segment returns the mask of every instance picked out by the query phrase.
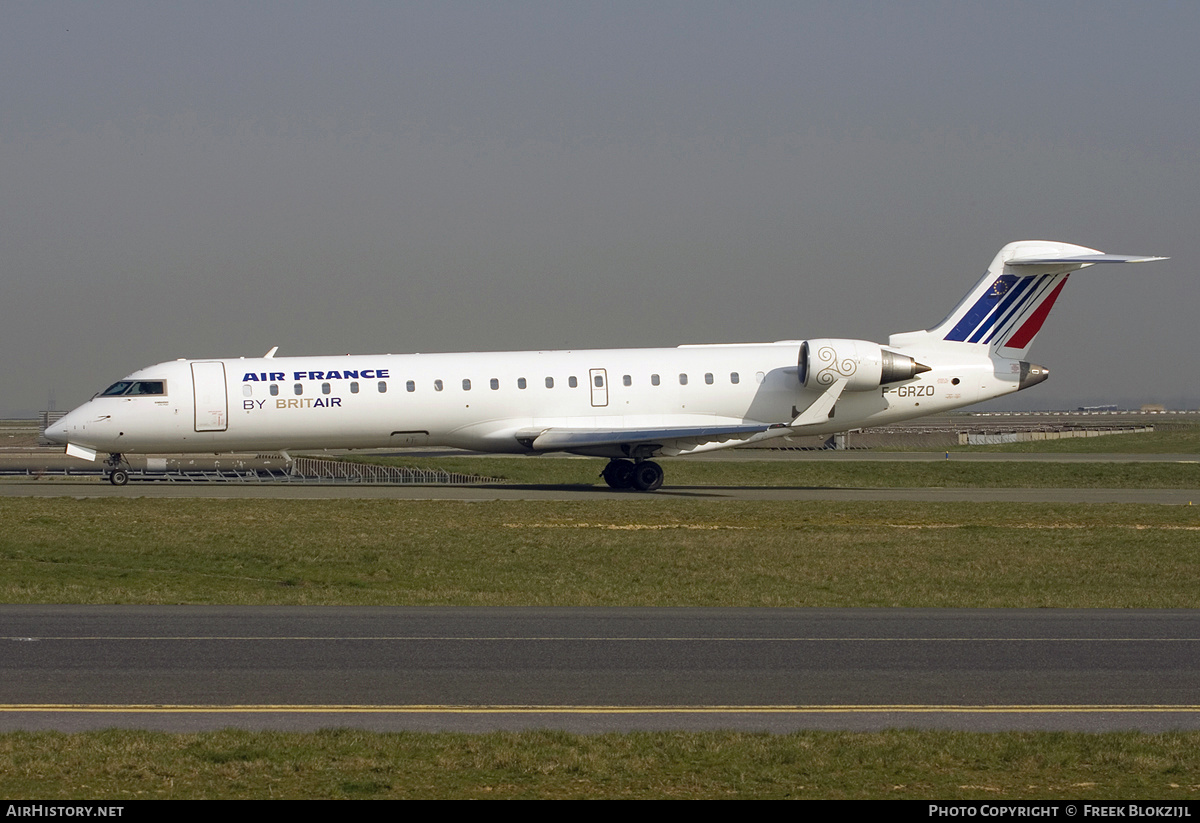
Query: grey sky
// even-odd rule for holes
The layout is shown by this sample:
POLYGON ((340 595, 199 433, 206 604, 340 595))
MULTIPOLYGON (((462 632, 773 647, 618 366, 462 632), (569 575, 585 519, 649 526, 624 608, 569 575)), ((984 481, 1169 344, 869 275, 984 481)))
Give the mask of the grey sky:
POLYGON ((643 346, 841 336, 885 341, 888 333, 930 326, 952 307, 1004 243, 1019 239, 1057 239, 1113 252, 1171 255, 1166 264, 1092 269, 1075 275, 1030 354, 1053 378, 1010 406, 1117 402, 1197 405, 1195 261, 1200 260, 1200 3, 962 2, 880 3, 452 3, 7 3, 0 6, 0 340, 4 353, 3 416, 43 409, 52 390, 60 408, 74 405, 135 368, 178 357, 257 356, 276 344, 286 354, 643 346))

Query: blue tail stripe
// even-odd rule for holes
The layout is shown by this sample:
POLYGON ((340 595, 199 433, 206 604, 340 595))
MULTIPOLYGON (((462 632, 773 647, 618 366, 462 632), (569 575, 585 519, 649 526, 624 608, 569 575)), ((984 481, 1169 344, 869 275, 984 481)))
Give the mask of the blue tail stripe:
POLYGON ((1035 297, 1041 278, 1032 275, 1022 279, 1019 292, 1015 295, 1015 299, 1005 308, 1004 312, 996 315, 994 322, 990 323, 987 328, 981 329, 974 342, 981 342, 986 344, 995 335, 996 331, 1015 316, 1019 316, 1028 302, 1035 297))
POLYGON ((992 307, 992 298, 985 292, 947 335, 944 340, 964 342, 967 337, 977 326, 982 319, 988 314, 992 307))
POLYGON ((1030 276, 1023 278, 1004 296, 988 319, 976 331, 969 342, 976 343, 990 331, 1000 322, 1006 311, 1020 296, 1028 287, 1035 278, 1030 276))

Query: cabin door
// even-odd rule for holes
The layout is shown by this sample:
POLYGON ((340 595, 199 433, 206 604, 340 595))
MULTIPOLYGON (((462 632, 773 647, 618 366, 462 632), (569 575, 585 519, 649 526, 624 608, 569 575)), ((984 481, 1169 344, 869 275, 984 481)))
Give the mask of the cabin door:
POLYGON ((591 369, 589 376, 591 395, 591 405, 594 407, 605 407, 608 403, 608 393, 606 375, 606 369, 591 369))
POLYGON ((195 362, 191 364, 193 379, 195 414, 195 432, 226 431, 228 422, 226 380, 224 364, 220 362, 195 362))

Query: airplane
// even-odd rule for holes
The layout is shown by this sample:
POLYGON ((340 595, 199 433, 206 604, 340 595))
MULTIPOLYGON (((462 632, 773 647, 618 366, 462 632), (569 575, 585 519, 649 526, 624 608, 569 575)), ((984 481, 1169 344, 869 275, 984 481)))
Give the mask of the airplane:
POLYGON ((929 329, 891 335, 886 346, 865 340, 824 338, 756 344, 683 345, 676 348, 276 357, 277 346, 260 358, 176 360, 141 369, 116 382, 47 428, 45 436, 75 457, 93 461, 103 452, 109 481, 116 486, 129 482, 127 454, 266 452, 365 449, 430 445, 498 453, 534 454, 561 452, 610 458, 601 475, 610 488, 652 491, 661 487, 665 473, 654 457, 687 455, 794 435, 828 434, 940 413, 1026 389, 1047 380, 1049 370, 1024 359, 1071 272, 1098 264, 1146 262, 1168 258, 1106 254, 1081 246, 1045 241, 1020 241, 1004 246, 985 273, 943 321, 929 329))

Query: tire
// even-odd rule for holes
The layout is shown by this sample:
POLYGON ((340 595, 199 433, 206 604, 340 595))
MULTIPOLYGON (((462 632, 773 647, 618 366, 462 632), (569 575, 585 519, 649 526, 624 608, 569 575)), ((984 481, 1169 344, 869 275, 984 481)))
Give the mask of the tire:
POLYGON ((127 484, 129 479, 128 472, 121 469, 114 469, 109 476, 110 483, 115 486, 122 486, 127 484))
POLYGON ((614 489, 629 489, 634 487, 634 477, 635 469, 634 464, 627 460, 611 460, 602 472, 602 476, 608 486, 614 489))
POLYGON ((635 465, 634 470, 634 486, 640 491, 653 491, 661 488, 664 478, 664 473, 660 465, 651 461, 646 461, 635 465))

